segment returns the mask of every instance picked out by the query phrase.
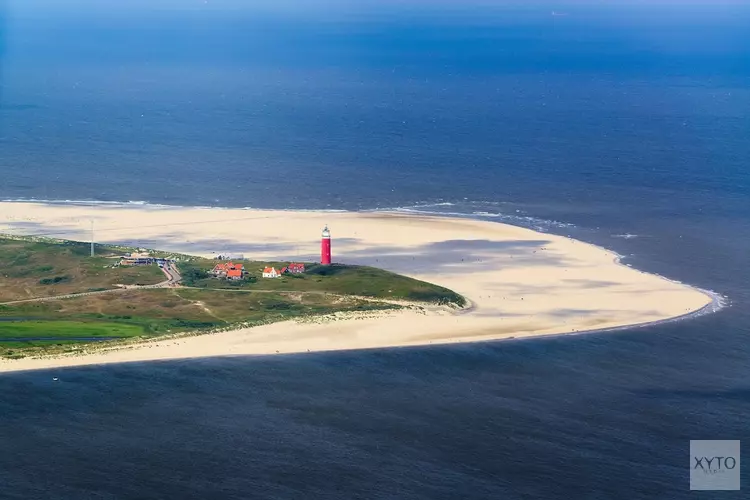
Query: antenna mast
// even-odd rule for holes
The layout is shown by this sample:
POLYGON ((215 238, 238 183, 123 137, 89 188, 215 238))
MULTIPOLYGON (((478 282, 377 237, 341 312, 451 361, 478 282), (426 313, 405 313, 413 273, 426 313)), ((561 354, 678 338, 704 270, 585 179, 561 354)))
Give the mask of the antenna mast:
POLYGON ((90 253, 91 257, 94 257, 95 253, 95 246, 94 225, 94 221, 92 218, 91 223, 91 248, 90 253))

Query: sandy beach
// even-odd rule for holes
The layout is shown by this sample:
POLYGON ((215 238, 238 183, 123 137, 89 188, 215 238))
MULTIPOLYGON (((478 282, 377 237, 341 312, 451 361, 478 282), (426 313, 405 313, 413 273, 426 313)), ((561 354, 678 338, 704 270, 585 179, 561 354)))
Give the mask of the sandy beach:
POLYGON ((711 304, 712 298, 702 291, 618 264, 615 253, 580 241, 503 224, 465 219, 376 212, 332 212, 183 208, 140 206, 45 204, 0 202, 0 233, 44 235, 57 238, 88 241, 93 219, 97 242, 125 244, 211 257, 221 254, 243 254, 247 259, 318 260, 320 232, 326 223, 332 231, 334 262, 375 266, 447 287, 465 296, 472 306, 460 312, 434 308, 299 322, 288 322, 198 336, 150 341, 138 346, 101 351, 84 356, 0 361, 0 372, 109 363, 231 355, 274 354, 495 340, 579 332, 655 322, 688 314, 711 304))

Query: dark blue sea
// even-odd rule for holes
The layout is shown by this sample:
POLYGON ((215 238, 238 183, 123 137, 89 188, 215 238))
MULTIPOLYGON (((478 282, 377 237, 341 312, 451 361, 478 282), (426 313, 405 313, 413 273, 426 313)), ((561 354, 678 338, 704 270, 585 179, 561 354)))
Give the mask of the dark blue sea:
MULTIPOLYGON (((104 499, 319 498, 332 499, 562 499, 741 498, 742 492, 689 492, 690 439, 745 439, 750 441, 750 4, 729 0, 681 2, 506 1, 174 0, 0 0, 0 199, 299 209, 397 210, 479 217, 577 237, 618 251, 630 265, 718 293, 727 306, 714 314, 646 328, 539 340, 275 357, 247 357, 105 366, 0 375, 0 499, 104 499)), ((750 490, 750 468, 745 467, 741 487, 750 490)))

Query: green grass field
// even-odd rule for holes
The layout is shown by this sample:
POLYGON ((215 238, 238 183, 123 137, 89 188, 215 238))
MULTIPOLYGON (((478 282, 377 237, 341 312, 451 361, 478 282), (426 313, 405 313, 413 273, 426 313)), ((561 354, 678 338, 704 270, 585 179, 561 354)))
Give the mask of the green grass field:
POLYGON ((79 321, 44 321, 32 320, 30 321, 12 321, 0 323, 0 330, 4 338, 44 338, 53 337, 62 339, 67 338, 126 337, 140 336, 144 334, 144 329, 138 325, 119 323, 96 322, 90 323, 79 321))
POLYGON ((346 312, 397 309, 395 305, 323 293, 298 294, 291 292, 268 293, 222 290, 178 289, 133 290, 54 301, 37 302, 0 306, 0 356, 11 357, 42 353, 64 353, 73 349, 84 340, 73 340, 99 337, 144 338, 188 332, 196 332, 239 325, 255 325, 335 312, 346 312), (28 338, 29 342, 17 342, 18 338, 28 338), (14 339, 10 343, 1 339, 14 339))
POLYGON ((28 320, 24 321, 0 321, 0 357, 17 358, 23 357, 28 353, 39 351, 43 352, 48 351, 65 352, 68 348, 83 343, 114 337, 122 339, 143 336, 145 331, 141 325, 109 322, 97 322, 41 320, 28 320))

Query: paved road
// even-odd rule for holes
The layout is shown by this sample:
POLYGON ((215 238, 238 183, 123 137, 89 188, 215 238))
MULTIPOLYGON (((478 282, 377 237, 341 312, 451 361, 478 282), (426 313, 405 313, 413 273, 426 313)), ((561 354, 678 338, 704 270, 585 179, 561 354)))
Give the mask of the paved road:
POLYGON ((175 266, 169 265, 161 269, 167 278, 167 280, 153 285, 137 285, 126 287, 95 291, 77 293, 46 297, 33 298, 0 303, 0 305, 12 305, 26 303, 43 302, 68 299, 96 295, 112 293, 116 293, 134 290, 152 289, 172 287, 178 286, 182 278, 178 270, 175 266))
POLYGON ((153 286, 153 287, 168 286, 173 287, 178 286, 182 279, 181 275, 177 267, 170 264, 163 266, 162 270, 168 279, 166 282, 163 282, 153 286))

